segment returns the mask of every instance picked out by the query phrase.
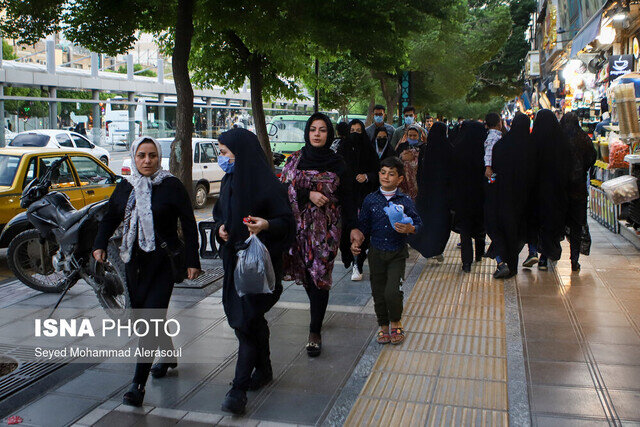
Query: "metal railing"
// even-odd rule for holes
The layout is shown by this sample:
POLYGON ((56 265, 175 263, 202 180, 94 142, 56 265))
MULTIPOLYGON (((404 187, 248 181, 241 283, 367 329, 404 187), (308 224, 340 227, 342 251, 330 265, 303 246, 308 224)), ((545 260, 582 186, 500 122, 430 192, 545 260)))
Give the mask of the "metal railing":
POLYGON ((589 212, 591 217, 611 231, 617 234, 620 233, 620 226, 618 220, 620 216, 620 206, 614 204, 609 200, 604 191, 594 186, 590 186, 589 203, 589 212))

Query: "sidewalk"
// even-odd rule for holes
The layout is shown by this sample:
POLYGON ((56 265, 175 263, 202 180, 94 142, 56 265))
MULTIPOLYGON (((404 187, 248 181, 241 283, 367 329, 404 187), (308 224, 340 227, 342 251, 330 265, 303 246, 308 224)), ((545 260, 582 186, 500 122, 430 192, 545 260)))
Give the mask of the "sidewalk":
MULTIPOLYGON (((581 260, 582 272, 571 273, 566 242, 564 259, 548 271, 522 270, 515 279, 500 282, 490 278, 495 266, 488 260, 474 266, 470 275, 461 272, 456 235, 452 235, 443 264, 426 261, 412 252, 404 285, 406 342, 397 348, 375 344, 376 325, 366 272, 364 282, 351 282, 348 272, 337 262, 334 274, 335 283, 323 332, 323 355, 310 360, 304 350, 308 329, 308 305, 303 289, 289 284, 277 306, 269 314, 274 381, 260 392, 250 392, 247 414, 239 419, 220 412, 220 404, 233 375, 237 346, 233 332, 225 322, 219 291, 203 299, 182 291, 170 304, 188 333, 179 343, 210 355, 209 364, 184 364, 161 380, 149 379, 144 409, 132 409, 119 404, 132 376, 133 366, 104 363, 91 367, 74 378, 69 378, 23 407, 10 412, 23 418, 23 425, 189 425, 269 425, 275 423, 310 425, 461 425, 569 425, 640 424, 640 254, 631 244, 594 223, 590 223, 593 240, 592 255, 581 260)), ((44 307, 46 295, 37 294, 24 301, 44 307)), ((73 298, 82 298, 79 287, 73 298)))

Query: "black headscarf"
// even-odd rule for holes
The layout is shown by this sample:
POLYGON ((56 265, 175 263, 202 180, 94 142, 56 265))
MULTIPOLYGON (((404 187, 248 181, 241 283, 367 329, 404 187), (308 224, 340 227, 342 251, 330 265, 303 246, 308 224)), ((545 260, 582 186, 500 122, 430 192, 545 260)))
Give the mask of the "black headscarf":
POLYGON ((570 196, 573 199, 584 199, 585 201, 588 196, 587 191, 586 174, 591 167, 595 162, 597 156, 590 138, 586 132, 580 127, 578 115, 573 112, 569 112, 562 117, 560 124, 569 142, 571 150, 571 166, 570 177, 571 181, 570 196))
POLYGON ((301 158, 297 169, 304 170, 317 170, 321 172, 329 171, 341 174, 343 170, 343 162, 340 156, 335 153, 330 149, 331 145, 334 140, 334 129, 331 120, 324 113, 314 113, 308 120, 306 124, 304 133, 305 145, 301 150, 301 158), (326 123, 327 129, 327 137, 325 145, 321 147, 314 147, 310 142, 309 134, 311 125, 316 120, 322 120, 326 123))
MULTIPOLYGON (((245 240, 249 235, 247 227, 243 223, 243 219, 250 215, 259 216, 264 214, 260 211, 268 211, 271 218, 281 217, 293 217, 285 189, 267 163, 266 157, 255 134, 242 128, 234 128, 220 135, 219 142, 227 146, 235 157, 235 164, 233 172, 225 175, 223 182, 224 189, 218 202, 225 198, 226 211, 221 214, 225 216, 225 226, 230 236, 230 243, 236 243, 245 240)), ((283 239, 285 246, 291 239, 283 239)))
POLYGON ((451 198, 452 148, 446 136, 447 128, 443 122, 437 122, 432 125, 427 137, 427 143, 421 148, 420 152, 417 175, 418 193, 416 200, 416 206, 419 214, 425 224, 429 224, 429 227, 423 227, 419 234, 410 237, 409 244, 427 258, 442 254, 450 236, 451 224, 451 198))
POLYGON ((380 162, 386 158, 391 156, 395 156, 395 151, 391 145, 391 140, 393 135, 389 135, 388 129, 384 126, 374 128, 374 133, 372 143, 377 156, 377 150, 378 148, 377 141, 379 133, 383 132, 387 133, 387 142, 381 157, 379 157, 380 162))
POLYGON ((568 202, 568 193, 570 177, 570 160, 571 152, 568 140, 561 127, 554 113, 546 108, 538 112, 535 119, 532 132, 532 137, 538 152, 538 207, 540 226, 539 234, 540 238, 539 244, 541 253, 553 260, 559 259, 561 254, 560 242, 564 237, 564 231, 568 202))

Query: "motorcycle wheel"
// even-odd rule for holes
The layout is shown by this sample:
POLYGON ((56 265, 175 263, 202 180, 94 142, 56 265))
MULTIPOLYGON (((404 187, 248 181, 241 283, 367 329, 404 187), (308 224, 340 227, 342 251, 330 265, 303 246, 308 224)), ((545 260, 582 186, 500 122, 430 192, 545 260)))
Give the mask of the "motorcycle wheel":
POLYGON ((31 229, 18 234, 10 243, 8 248, 7 257, 9 267, 18 279, 26 285, 35 290, 48 293, 59 293, 63 291, 64 287, 65 274, 54 270, 52 263, 52 258, 59 248, 56 242, 52 240, 46 240, 43 246, 40 242, 41 235, 36 229, 31 229), (44 258, 41 253, 41 249, 44 249, 44 258))
POLYGON ((115 319, 123 319, 127 317, 127 309, 131 307, 126 278, 125 266, 119 255, 119 246, 111 239, 107 249, 107 256, 108 262, 104 264, 105 273, 111 282, 104 292, 95 292, 100 304, 111 318, 115 319))

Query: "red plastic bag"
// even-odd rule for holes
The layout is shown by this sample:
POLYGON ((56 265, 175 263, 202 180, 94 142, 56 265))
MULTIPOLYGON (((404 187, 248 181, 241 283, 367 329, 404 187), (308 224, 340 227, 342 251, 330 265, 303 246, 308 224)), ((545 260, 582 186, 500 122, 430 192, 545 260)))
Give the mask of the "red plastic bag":
POLYGON ((19 424, 23 422, 23 419, 19 416, 12 416, 7 419, 7 423, 8 425, 12 425, 19 424))
POLYGON ((624 160, 625 155, 629 154, 629 149, 627 145, 620 141, 616 141, 609 145, 609 168, 628 168, 629 164, 626 162, 624 160))

